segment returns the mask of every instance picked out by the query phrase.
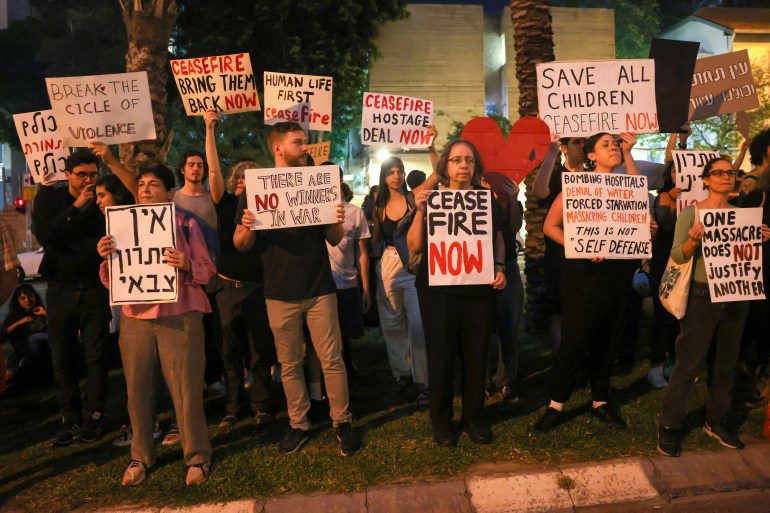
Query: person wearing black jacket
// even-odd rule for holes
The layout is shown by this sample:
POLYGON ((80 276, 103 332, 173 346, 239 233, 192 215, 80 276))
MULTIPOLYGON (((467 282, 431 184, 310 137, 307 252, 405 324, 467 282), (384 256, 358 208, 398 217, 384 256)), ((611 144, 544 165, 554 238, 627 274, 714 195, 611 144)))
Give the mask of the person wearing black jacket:
POLYGON ((101 260, 96 250, 97 241, 106 233, 104 219, 95 203, 95 183, 99 175, 97 157, 88 150, 78 150, 65 161, 66 187, 41 187, 34 201, 32 217, 32 231, 45 250, 39 273, 47 280, 48 323, 49 339, 62 419, 61 429, 52 442, 56 446, 69 445, 77 439, 86 442, 94 441, 101 435, 107 384, 108 368, 105 361, 105 345, 108 335, 111 316, 107 290, 101 285, 98 273, 101 260), (82 427, 83 409, 79 385, 81 349, 78 344, 78 333, 85 356, 87 409, 87 417, 82 427))

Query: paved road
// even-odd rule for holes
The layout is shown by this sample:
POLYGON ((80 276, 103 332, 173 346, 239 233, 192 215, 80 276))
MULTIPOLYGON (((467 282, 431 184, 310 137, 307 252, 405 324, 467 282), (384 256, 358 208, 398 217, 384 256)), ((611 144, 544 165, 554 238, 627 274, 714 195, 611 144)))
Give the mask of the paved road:
POLYGON ((733 513, 770 513, 770 492, 765 492, 761 490, 750 490, 737 492, 716 494, 687 498, 676 499, 671 504, 661 504, 649 503, 636 505, 625 503, 574 509, 575 513, 722 513, 726 512, 733 513))

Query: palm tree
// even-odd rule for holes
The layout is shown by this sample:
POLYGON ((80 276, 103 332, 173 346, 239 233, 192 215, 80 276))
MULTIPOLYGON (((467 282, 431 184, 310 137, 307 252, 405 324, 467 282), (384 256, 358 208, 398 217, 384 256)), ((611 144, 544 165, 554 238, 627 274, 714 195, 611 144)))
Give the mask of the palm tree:
MULTIPOLYGON (((536 70, 536 63, 554 61, 554 49, 551 12, 547 0, 510 0, 511 16, 514 29, 513 36, 516 55, 516 75, 519 86, 519 116, 538 116, 538 109, 536 70)), ((525 180, 527 199, 525 217, 527 234, 524 252, 527 300, 526 313, 527 325, 534 327, 544 327, 549 319, 550 312, 548 299, 546 295, 544 271, 544 237, 542 229, 546 211, 539 208, 536 200, 532 194, 535 173, 533 172, 525 180)))

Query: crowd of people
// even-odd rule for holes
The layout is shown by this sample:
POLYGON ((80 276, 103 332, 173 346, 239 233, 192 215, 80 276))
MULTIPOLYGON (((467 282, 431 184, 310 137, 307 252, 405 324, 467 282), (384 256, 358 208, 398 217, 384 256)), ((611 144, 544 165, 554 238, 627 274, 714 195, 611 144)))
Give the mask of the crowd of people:
MULTIPOLYGON (((517 185, 510 180, 492 196, 494 280, 485 285, 434 286, 428 280, 426 202, 434 189, 467 190, 487 188, 482 157, 472 143, 461 139, 448 142, 439 154, 431 145, 432 172, 406 172, 403 161, 393 156, 382 162, 379 181, 360 208, 350 203, 352 193, 344 183, 335 224, 256 231, 245 193, 245 170, 260 167, 253 159, 240 159, 224 174, 216 145, 221 119, 213 110, 205 114, 205 150, 183 152, 176 173, 161 163, 152 163, 129 169, 97 140, 68 157, 62 186, 41 185, 34 203, 32 231, 46 251, 39 271, 47 282, 47 309, 32 288, 23 284, 14 294, 1 332, 13 344, 15 376, 54 374, 62 420, 54 445, 94 441, 103 435, 110 339, 117 337, 128 396, 130 462, 121 483, 131 487, 143 482, 156 457, 158 398, 171 397, 172 427, 183 448, 187 484, 204 484, 211 472, 211 446, 203 405, 204 385, 223 379, 227 411, 219 426, 232 427, 249 407, 258 425, 274 422, 280 401, 270 382, 280 375, 290 426, 276 448, 281 453, 296 452, 309 440, 311 408, 326 398, 342 456, 354 455, 364 447, 353 425, 349 388, 357 376, 352 342, 364 334, 364 316, 375 306, 395 388, 415 384, 418 405, 428 408, 435 444, 446 447, 456 445, 459 431, 453 426, 453 399, 458 388, 462 398, 461 430, 475 443, 489 444, 494 438, 484 414, 486 400, 492 392, 509 404, 517 404, 518 353, 524 293, 518 264, 516 234, 521 230, 523 213, 517 185), (109 306, 109 255, 117 250, 115 239, 105 233, 104 209, 109 206, 174 202, 177 244, 163 253, 163 261, 178 270, 178 301, 170 303, 109 306), (499 353, 497 369, 488 369, 488 352, 499 353), (81 402, 80 371, 85 375, 85 404, 81 402), (455 365, 460 362, 460 384, 455 387, 455 365), (252 377, 247 393, 244 370, 252 377), (99 173, 102 162, 111 172, 99 173)), ((647 267, 655 310, 648 379, 654 388, 665 388, 658 437, 660 452, 678 457, 684 436, 683 423, 692 386, 703 370, 709 369, 706 432, 730 448, 743 448, 737 431, 768 377, 768 301, 712 303, 700 248, 703 231, 696 209, 763 207, 764 264, 768 264, 768 207, 765 198, 770 191, 770 131, 764 131, 747 144, 753 171, 739 178, 739 163, 723 157, 709 161, 701 173, 709 198, 677 214, 671 149, 686 147, 687 134, 670 136, 665 165, 633 161, 634 135, 600 133, 588 138, 554 139, 537 172, 533 192, 548 212, 545 222, 547 291, 552 305, 551 340, 553 363, 548 379, 548 403, 532 430, 545 433, 564 421, 564 406, 580 381, 589 382, 594 416, 621 430, 627 425, 609 386, 614 364, 626 357, 633 362, 641 302, 632 282, 640 261, 565 258, 561 176, 572 171, 644 174, 652 191, 653 256, 647 267), (678 263, 695 260, 687 314, 679 322, 661 306, 657 291, 669 255, 678 263)), ((283 122, 270 127, 267 142, 276 167, 312 166, 306 132, 297 123, 283 122)))

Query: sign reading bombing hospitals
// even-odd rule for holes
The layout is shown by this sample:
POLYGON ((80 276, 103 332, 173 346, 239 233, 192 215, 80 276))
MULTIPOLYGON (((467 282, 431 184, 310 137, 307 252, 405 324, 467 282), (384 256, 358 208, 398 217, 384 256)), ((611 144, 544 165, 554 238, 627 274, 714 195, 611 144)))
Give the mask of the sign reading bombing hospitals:
POLYGON ((764 299, 762 259, 762 208, 742 208, 740 209, 699 209, 700 219, 704 227, 704 233, 701 244, 710 292, 711 302, 726 302, 764 299))
POLYGON ((690 103, 689 112, 691 120, 697 120, 704 119, 718 115, 749 110, 759 107, 760 103, 754 81, 748 54, 748 49, 734 52, 698 59, 695 66, 690 94, 690 103))
POLYGON ((673 150, 672 152, 676 173, 676 178, 675 187, 681 190, 677 198, 677 214, 681 213, 684 208, 690 205, 706 199, 709 195, 701 176, 705 164, 714 157, 720 157, 718 153, 710 151, 684 150, 673 150))
POLYGON ((649 206, 646 176, 588 172, 562 173, 562 193, 565 258, 576 259, 604 258, 609 259, 635 259, 652 257, 649 206))
POLYGON ((42 183, 44 176, 48 173, 52 173, 51 180, 56 181, 67 180, 64 171, 64 163, 70 151, 64 145, 58 133, 56 121, 52 110, 35 112, 17 114, 13 116, 18 135, 30 172, 35 183, 42 183))
POLYGON ((432 192, 427 201, 427 215, 429 274, 429 286, 490 284, 494 278, 493 232, 491 200, 491 192, 487 190, 470 190, 464 191, 445 190, 432 192))
POLYGON ((174 203, 153 204, 112 207, 106 208, 106 232, 114 237, 117 250, 111 254, 108 261, 110 280, 110 305, 137 304, 153 304, 177 301, 178 285, 177 269, 164 262, 163 255, 165 248, 176 248, 175 217, 174 203))
POLYGON ((61 78, 46 78, 47 90, 61 138, 66 146, 87 147, 90 141, 99 141, 109 145, 155 139, 156 135, 147 76, 146 72, 129 73, 61 78))
POLYGON ((224 114, 259 111, 260 105, 249 55, 248 52, 230 55, 173 60, 170 61, 171 68, 188 116, 202 116, 207 110, 212 109, 224 114))
POLYGON ((333 77, 300 75, 270 72, 265 71, 264 76, 264 112, 265 124, 272 125, 280 122, 289 121, 298 122, 305 130, 332 131, 332 109, 333 77))
POLYGON ((324 166, 259 169, 250 169, 245 172, 247 207, 254 215, 256 220, 252 230, 260 230, 330 224, 337 223, 337 207, 341 203, 339 166, 333 165, 324 166))
POLYGON ((658 125, 655 86, 655 65, 652 59, 629 60, 549 62, 537 64, 537 80, 540 117, 547 123, 552 132, 564 137, 586 137, 599 132, 618 133, 652 133, 658 131, 658 125))
POLYGON ((413 149, 418 148, 427 148, 431 143, 431 136, 428 131, 428 127, 434 122, 433 104, 431 101, 396 95, 365 92, 363 98, 361 140, 364 145, 383 147, 392 147, 413 149))

